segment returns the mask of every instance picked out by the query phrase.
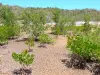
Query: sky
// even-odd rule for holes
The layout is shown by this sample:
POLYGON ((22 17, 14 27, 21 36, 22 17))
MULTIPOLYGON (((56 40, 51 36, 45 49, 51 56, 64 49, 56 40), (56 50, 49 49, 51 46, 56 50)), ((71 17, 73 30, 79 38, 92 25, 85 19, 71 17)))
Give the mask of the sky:
POLYGON ((57 7, 63 9, 70 9, 68 10, 77 9, 81 9, 90 8, 100 10, 100 0, 0 0, 0 4, 1 3, 5 5, 7 4, 10 5, 17 5, 23 7, 43 7, 41 8, 50 7, 57 7))

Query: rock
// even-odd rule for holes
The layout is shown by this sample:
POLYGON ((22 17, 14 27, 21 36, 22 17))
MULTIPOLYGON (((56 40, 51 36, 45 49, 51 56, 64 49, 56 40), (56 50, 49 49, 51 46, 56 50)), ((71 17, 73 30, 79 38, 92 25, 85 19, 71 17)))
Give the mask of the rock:
POLYGON ((41 44, 37 47, 43 48, 47 48, 48 47, 44 44, 41 44))

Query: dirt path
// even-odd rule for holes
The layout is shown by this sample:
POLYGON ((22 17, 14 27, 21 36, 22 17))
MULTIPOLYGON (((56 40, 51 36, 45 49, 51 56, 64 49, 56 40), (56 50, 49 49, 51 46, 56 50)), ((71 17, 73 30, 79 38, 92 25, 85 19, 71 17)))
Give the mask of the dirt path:
POLYGON ((67 58, 64 56, 67 54, 67 50, 65 49, 66 43, 67 42, 65 37, 60 36, 57 40, 54 46, 50 45, 49 45, 47 49, 41 49, 35 54, 36 56, 35 57, 35 61, 33 67, 33 75, 91 75, 89 71, 87 70, 74 70, 67 68, 66 67, 63 63, 62 65, 61 59, 67 58))
MULTIPOLYGON (((66 58, 65 56, 68 52, 65 47, 66 45, 66 38, 61 36, 60 35, 58 39, 56 39, 56 43, 53 45, 47 45, 47 48, 40 48, 36 47, 39 45, 37 44, 36 44, 33 50, 34 56, 35 54, 35 59, 33 65, 31 66, 33 70, 32 73, 32 75, 93 75, 87 70, 75 70, 67 68, 61 61, 62 59, 66 58)), ((3 54, 7 54, 2 56, 2 62, 4 63, 1 63, 0 67, 4 73, 10 72, 10 74, 0 74, 1 75, 12 75, 11 72, 13 70, 20 67, 20 65, 13 60, 11 56, 12 52, 21 52, 23 50, 28 48, 27 45, 26 46, 24 42, 20 42, 10 41, 8 45, 6 47, 8 48, 0 48, 0 55, 3 54)))

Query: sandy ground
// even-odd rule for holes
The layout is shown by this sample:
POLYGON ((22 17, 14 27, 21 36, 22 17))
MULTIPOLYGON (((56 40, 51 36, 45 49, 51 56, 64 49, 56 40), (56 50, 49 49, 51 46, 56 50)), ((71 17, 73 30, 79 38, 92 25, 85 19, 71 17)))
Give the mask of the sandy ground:
MULTIPOLYGON (((31 65, 32 69, 32 75, 93 75, 87 70, 77 70, 68 68, 60 61, 65 58, 67 57, 65 57, 68 53, 67 49, 65 48, 66 44, 66 42, 67 42, 65 37, 61 36, 59 36, 57 40, 56 38, 56 43, 53 45, 47 45, 47 48, 38 48, 38 46, 37 48, 38 44, 36 44, 33 50, 34 56, 35 54, 35 59, 33 65, 31 65)), ((0 56, 2 60, 0 64, 0 75, 12 75, 11 71, 13 71, 15 69, 20 67, 20 65, 13 60, 11 56, 12 52, 21 52, 23 50, 28 48, 27 45, 26 46, 24 42, 16 42, 13 40, 8 43, 10 44, 3 46, 5 47, 0 47, 0 55, 2 56, 0 56)))

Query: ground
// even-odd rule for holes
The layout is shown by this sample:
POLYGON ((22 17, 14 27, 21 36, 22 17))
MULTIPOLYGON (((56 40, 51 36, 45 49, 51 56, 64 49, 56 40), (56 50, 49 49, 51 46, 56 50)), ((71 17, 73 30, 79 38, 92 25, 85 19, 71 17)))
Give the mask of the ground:
MULTIPOLYGON (((87 70, 71 69, 66 67, 61 61, 61 60, 66 58, 67 54, 69 53, 67 49, 64 47, 66 47, 66 43, 67 43, 66 37, 62 36, 58 36, 60 37, 56 38, 56 43, 55 41, 54 45, 47 45, 47 48, 39 48, 38 45, 40 44, 36 43, 36 44, 34 48, 33 47, 33 52, 35 56, 35 59, 33 65, 29 66, 32 68, 32 75, 93 75, 87 70)), ((23 50, 28 48, 28 47, 23 41, 19 42, 15 42, 15 40, 10 40, 8 45, 6 45, 2 47, 0 47, 0 53, 1 57, 0 55, 2 62, 1 60, 0 67, 0 75, 12 75, 11 71, 12 72, 15 69, 21 67, 19 64, 20 63, 17 63, 13 60, 11 56, 12 52, 21 52, 23 50)))

